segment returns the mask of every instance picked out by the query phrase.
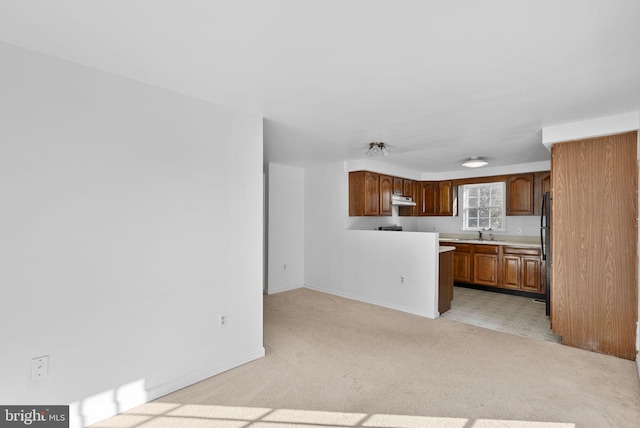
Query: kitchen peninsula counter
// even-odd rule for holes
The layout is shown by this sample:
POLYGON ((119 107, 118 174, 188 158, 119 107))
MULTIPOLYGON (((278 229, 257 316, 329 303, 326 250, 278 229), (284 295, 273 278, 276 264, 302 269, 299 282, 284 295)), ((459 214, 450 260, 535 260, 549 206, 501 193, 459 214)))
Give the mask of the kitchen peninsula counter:
POLYGON ((511 246, 541 248, 540 238, 535 236, 520 236, 516 237, 512 236, 497 236, 496 239, 492 240, 488 238, 480 240, 481 239, 474 238, 468 235, 449 235, 441 234, 439 240, 442 245, 459 243, 464 244, 485 244, 492 245, 511 246))
POLYGON ((342 241, 335 244, 341 246, 343 256, 334 263, 339 263, 340 268, 334 270, 342 273, 326 283, 310 283, 305 286, 309 288, 430 318, 438 318, 438 289, 440 246, 438 240, 440 234, 428 232, 389 232, 374 230, 343 230, 342 241))

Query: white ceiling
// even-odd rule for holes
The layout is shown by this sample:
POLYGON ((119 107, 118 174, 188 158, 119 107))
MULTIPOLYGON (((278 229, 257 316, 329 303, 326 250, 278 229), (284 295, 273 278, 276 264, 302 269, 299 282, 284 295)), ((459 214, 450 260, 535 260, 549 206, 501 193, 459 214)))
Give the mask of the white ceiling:
POLYGON ((391 165, 423 172, 455 171, 467 156, 484 156, 492 167, 549 160, 549 153, 540 142, 543 127, 640 110, 640 0, 259 0, 88 0, 0 0, 0 41, 27 48, 233 108, 265 116, 265 160, 301 167, 332 161, 361 159, 370 141, 385 141, 393 153, 383 160, 391 165))

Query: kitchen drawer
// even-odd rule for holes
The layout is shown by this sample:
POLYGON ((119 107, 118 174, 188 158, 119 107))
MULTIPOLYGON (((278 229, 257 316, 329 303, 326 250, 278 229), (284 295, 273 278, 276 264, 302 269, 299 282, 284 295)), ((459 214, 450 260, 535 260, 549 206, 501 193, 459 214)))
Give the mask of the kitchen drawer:
POLYGON ((474 250, 477 255, 477 253, 488 254, 499 254, 499 246, 495 245, 476 244, 478 245, 474 245, 474 250))
MULTIPOLYGON (((471 252, 471 249, 472 245, 470 244, 454 244, 454 245, 456 249, 455 251, 462 252, 471 252)), ((449 245, 449 243, 445 244, 448 245, 449 245)))
POLYGON ((515 247, 503 246, 503 254, 507 255, 510 254, 518 255, 522 255, 541 256, 541 249, 537 248, 527 247, 515 247))

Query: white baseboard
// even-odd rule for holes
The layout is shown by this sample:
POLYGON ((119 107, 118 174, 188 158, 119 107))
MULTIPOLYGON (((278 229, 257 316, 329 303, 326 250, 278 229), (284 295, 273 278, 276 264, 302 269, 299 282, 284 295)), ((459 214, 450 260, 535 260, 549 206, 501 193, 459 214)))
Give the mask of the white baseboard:
POLYGON ((237 357, 233 359, 217 365, 199 370, 190 374, 172 380, 146 389, 147 391, 148 401, 151 401, 178 390, 203 380, 265 356, 265 350, 262 346, 260 349, 237 357))
POLYGON ((273 289, 269 288, 267 290, 267 294, 270 295, 279 293, 293 290, 297 289, 304 288, 304 284, 299 284, 301 285, 297 285, 286 287, 278 287, 273 289))
POLYGON ((306 288, 317 291, 338 296, 357 301, 387 308, 420 316, 430 319, 434 319, 426 315, 401 306, 395 305, 391 305, 387 303, 376 301, 372 299, 369 299, 347 293, 339 292, 310 284, 305 284, 304 288, 306 288))
MULTIPOLYGON (((176 391, 203 380, 265 356, 265 350, 263 346, 256 350, 236 357, 217 365, 201 369, 175 379, 150 387, 144 387, 144 381, 136 382, 130 385, 130 391, 122 393, 110 393, 76 402, 70 404, 70 428, 79 428, 96 423, 176 391)), ((121 392, 122 387, 114 388, 121 392)))

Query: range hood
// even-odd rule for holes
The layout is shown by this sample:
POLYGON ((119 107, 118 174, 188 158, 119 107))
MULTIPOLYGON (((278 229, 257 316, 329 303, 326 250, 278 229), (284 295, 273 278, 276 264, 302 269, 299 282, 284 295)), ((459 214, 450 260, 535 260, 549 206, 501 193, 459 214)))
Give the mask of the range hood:
POLYGON ((393 194, 392 197, 392 205, 395 206, 415 206, 416 204, 412 199, 411 197, 403 196, 399 194, 393 194))

